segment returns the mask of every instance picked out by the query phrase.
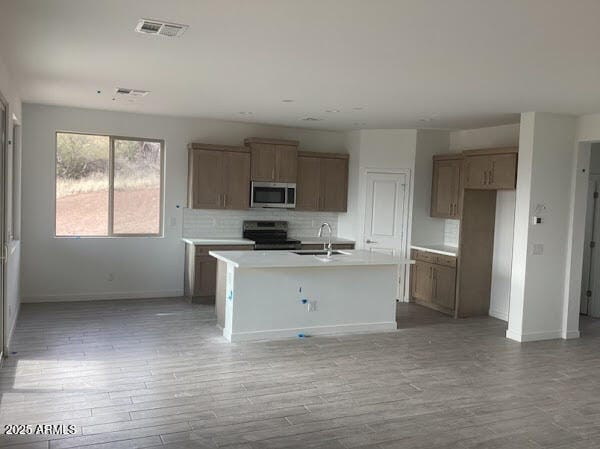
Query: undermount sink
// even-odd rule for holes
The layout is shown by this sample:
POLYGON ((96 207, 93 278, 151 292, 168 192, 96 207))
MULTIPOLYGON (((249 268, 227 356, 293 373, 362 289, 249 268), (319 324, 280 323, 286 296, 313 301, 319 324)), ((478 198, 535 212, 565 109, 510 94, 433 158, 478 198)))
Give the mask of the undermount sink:
MULTIPOLYGON (((315 251, 293 251, 294 254, 301 255, 324 256, 328 256, 328 252, 325 250, 319 250, 315 251)), ((349 255, 349 253, 337 250, 332 250, 330 254, 333 255, 349 255)))

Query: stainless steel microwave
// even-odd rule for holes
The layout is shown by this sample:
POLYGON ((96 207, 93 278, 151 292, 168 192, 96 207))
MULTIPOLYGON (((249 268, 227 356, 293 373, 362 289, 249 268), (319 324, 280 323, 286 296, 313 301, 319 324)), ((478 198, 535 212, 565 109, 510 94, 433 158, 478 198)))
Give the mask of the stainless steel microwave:
POLYGON ((282 183, 260 182, 252 182, 251 193, 251 208, 295 208, 296 202, 296 183, 282 183))

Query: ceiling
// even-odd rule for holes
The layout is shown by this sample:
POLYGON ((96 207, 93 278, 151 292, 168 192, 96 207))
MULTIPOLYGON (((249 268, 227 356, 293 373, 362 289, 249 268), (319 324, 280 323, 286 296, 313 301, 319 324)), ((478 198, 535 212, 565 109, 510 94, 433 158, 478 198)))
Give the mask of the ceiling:
POLYGON ((0 55, 8 67, 24 101, 29 102, 330 129, 383 128, 472 128, 517 122, 520 111, 539 111, 579 114, 600 112, 600 56, 600 0, 168 0, 0 0, 0 55), (172 39, 135 33, 134 28, 140 18, 157 19, 190 25, 184 36, 172 39), (150 90, 149 96, 136 100, 113 100, 116 87, 150 90), (315 122, 302 121, 306 116, 323 120, 315 122))

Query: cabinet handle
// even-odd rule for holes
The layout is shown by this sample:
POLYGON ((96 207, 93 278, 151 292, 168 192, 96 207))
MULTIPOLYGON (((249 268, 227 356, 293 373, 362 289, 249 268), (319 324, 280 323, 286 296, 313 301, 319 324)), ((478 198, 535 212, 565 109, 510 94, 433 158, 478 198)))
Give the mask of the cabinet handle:
POLYGON ((488 172, 486 169, 483 174, 484 179, 483 184, 483 185, 487 185, 488 181, 488 172))
POLYGON ((275 180, 275 169, 273 166, 272 170, 271 179, 274 180, 275 180))
POLYGON ((226 192, 223 196, 223 206, 226 207, 227 203, 227 196, 226 192))
POLYGON ((220 206, 222 204, 221 195, 219 194, 217 194, 217 204, 220 206))
POLYGON ((492 170, 489 171, 489 179, 490 184, 493 184, 494 180, 494 176, 495 166, 493 162, 492 163, 492 170))

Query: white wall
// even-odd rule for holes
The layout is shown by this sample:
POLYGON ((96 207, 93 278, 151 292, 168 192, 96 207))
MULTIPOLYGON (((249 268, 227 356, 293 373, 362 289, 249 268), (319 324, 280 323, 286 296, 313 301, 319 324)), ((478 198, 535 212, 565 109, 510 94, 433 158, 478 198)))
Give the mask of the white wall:
POLYGON ((513 146, 518 144, 519 129, 520 125, 518 123, 499 126, 455 131, 450 134, 450 147, 451 151, 461 151, 465 149, 492 148, 498 147, 513 146))
MULTIPOLYGON (((8 249, 8 257, 6 265, 5 294, 5 305, 4 309, 6 345, 8 347, 15 326, 20 304, 20 294, 19 290, 20 278, 20 262, 21 248, 20 241, 13 239, 7 239, 8 249)), ((12 136, 13 125, 17 123, 22 123, 21 106, 21 101, 19 97, 14 84, 8 71, 0 57, 0 92, 4 98, 8 103, 8 110, 9 124, 8 135, 11 142, 8 149, 7 172, 7 180, 8 188, 6 194, 8 200, 6 206, 7 235, 8 235, 12 220, 12 202, 11 204, 13 177, 18 174, 13 173, 12 153, 14 136, 12 136), (16 116, 17 121, 13 120, 16 116)), ((19 236, 19 229, 14 229, 12 234, 19 236)))
MULTIPOLYGON (((496 216, 494 238, 494 248, 490 305, 490 315, 503 320, 507 321, 510 298, 512 256, 514 217, 516 191, 497 191, 496 216)), ((471 149, 519 146, 519 123, 501 126, 455 131, 450 134, 450 145, 451 151, 459 151, 471 149)), ((447 239, 452 238, 454 234, 448 234, 447 239)))
POLYGON ((430 217, 431 207, 432 171, 432 158, 434 154, 448 153, 450 133, 444 130, 418 130, 417 134, 414 176, 414 193, 412 225, 412 236, 411 243, 416 245, 421 244, 443 244, 445 235, 445 219, 430 217))
POLYGON ((346 149, 349 155, 349 167, 348 196, 347 213, 342 215, 338 219, 338 235, 354 240, 358 240, 360 236, 359 219, 360 212, 358 203, 359 195, 359 179, 360 167, 361 145, 361 130, 347 132, 345 136, 345 143, 346 149))
POLYGON ((568 287, 565 280, 568 265, 568 243, 571 226, 570 211, 573 170, 576 117, 544 113, 524 113, 521 118, 518 174, 515 215, 515 235, 519 236, 514 240, 509 325, 506 337, 520 341, 538 340, 564 337, 563 328, 565 293, 568 287), (529 223, 532 215, 540 215, 544 223, 534 226, 529 223), (532 253, 534 245, 543 245, 543 253, 538 255, 532 253), (539 205, 546 208, 540 212, 539 205))
POLYGON ((187 144, 192 141, 221 144, 241 145, 245 137, 256 136, 300 140, 300 149, 329 152, 344 152, 344 137, 342 133, 198 119, 170 117, 26 104, 23 111, 26 125, 23 130, 23 210, 22 297, 26 300, 33 301, 162 296, 177 296, 183 294, 184 246, 180 240, 182 233, 182 209, 175 206, 186 204, 187 161, 187 144), (53 238, 53 226, 55 202, 53 197, 54 185, 55 134, 57 130, 164 139, 166 148, 165 177, 165 238, 53 238), (172 217, 176 220, 176 226, 170 226, 172 217), (115 278, 109 281, 111 272, 115 278))
MULTIPOLYGON (((338 224, 338 236, 356 240, 357 249, 364 247, 364 213, 366 205, 366 169, 406 169, 410 170, 408 230, 407 240, 408 244, 403 250, 407 253, 411 240, 411 232, 413 201, 415 160, 417 139, 417 130, 402 130, 384 129, 382 130, 364 130, 349 132, 346 136, 346 142, 350 155, 349 204, 348 214, 339 215, 338 224)), ((408 283, 404 282, 400 289, 403 300, 408 300, 408 283)), ((403 283, 407 278, 408 274, 402 277, 403 283)))
POLYGON ((364 213, 366 202, 366 185, 365 170, 370 169, 407 169, 411 170, 410 199, 410 209, 409 225, 412 221, 412 200, 417 130, 386 130, 364 130, 348 132, 346 136, 346 145, 350 154, 350 169, 348 203, 348 213, 340 216, 338 220, 338 234, 342 237, 353 239, 357 241, 357 247, 363 247, 364 213))

